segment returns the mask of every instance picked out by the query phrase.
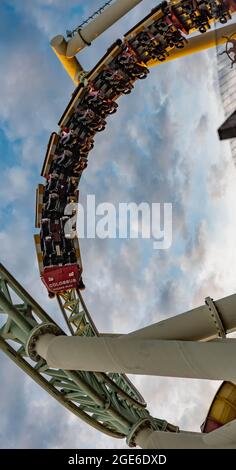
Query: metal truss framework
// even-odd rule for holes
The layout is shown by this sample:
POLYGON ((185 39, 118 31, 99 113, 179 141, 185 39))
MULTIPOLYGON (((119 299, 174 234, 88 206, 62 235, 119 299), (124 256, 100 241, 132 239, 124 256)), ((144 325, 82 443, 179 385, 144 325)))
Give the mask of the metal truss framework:
MULTIPOLYGON (((140 394, 125 375, 114 373, 92 373, 77 371, 67 371, 49 367, 42 358, 35 363, 27 356, 26 351, 27 341, 33 329, 42 324, 53 324, 58 328, 55 322, 35 301, 0 263, 0 349, 37 383, 63 406, 80 418, 98 430, 112 437, 123 438, 129 435, 132 430, 144 422, 149 424, 152 429, 171 431, 177 431, 178 429, 162 420, 152 418, 146 408, 146 404, 140 394)), ((72 335, 89 336, 100 336, 92 321, 80 294, 73 290, 58 297, 59 306, 70 331, 72 335)), ((61 334, 65 333, 60 328, 61 334)))

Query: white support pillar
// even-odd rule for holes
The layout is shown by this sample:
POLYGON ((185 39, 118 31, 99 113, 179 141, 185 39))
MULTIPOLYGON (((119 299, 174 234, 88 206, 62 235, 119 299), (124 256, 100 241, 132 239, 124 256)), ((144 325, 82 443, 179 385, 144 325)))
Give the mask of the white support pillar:
POLYGON ((178 433, 173 433, 160 431, 156 431, 146 428, 138 433, 135 439, 135 443, 142 448, 147 449, 236 449, 236 421, 232 421, 219 429, 207 434, 181 431, 178 433))
POLYGON ((222 339, 209 342, 176 341, 139 339, 124 336, 120 338, 100 337, 75 337, 44 335, 37 340, 36 347, 37 353, 46 360, 49 366, 69 370, 82 370, 86 371, 111 372, 134 374, 194 378, 216 380, 236 380, 236 368, 235 364, 236 352, 236 339, 222 339))
POLYGON ((222 325, 226 334, 236 331, 236 293, 213 302, 209 297, 206 300, 206 304, 183 313, 138 330, 134 331, 127 336, 132 337, 136 337, 142 339, 189 340, 196 341, 208 341, 216 338, 222 333, 222 325))
POLYGON ((104 12, 99 15, 92 21, 85 26, 77 33, 74 36, 68 43, 67 50, 67 57, 73 57, 85 47, 91 44, 91 42, 99 36, 121 18, 137 5, 144 0, 116 0, 113 4, 105 9, 104 12))

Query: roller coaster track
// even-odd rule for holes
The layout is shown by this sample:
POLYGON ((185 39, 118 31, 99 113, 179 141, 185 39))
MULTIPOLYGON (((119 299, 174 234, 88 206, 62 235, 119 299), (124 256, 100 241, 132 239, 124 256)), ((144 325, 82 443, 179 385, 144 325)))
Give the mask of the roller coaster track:
MULTIPOLYGON (((159 430, 177 432, 178 428, 162 420, 151 417, 140 394, 126 376, 122 374, 57 370, 49 367, 43 359, 30 352, 28 339, 32 337, 33 332, 37 338, 37 329, 43 325, 45 333, 53 331, 66 334, 55 322, 35 301, 1 264, 0 267, 0 316, 1 320, 0 329, 0 349, 37 383, 61 404, 80 418, 98 430, 112 437, 121 438, 127 437, 137 424, 148 423, 151 428, 159 430)), ((139 38, 144 29, 160 35, 158 28, 162 28, 162 37, 166 35, 165 25, 161 24, 163 18, 166 14, 159 5, 143 20, 125 35, 124 41, 116 42, 94 68, 86 77, 86 81, 78 86, 73 95, 71 100, 59 122, 60 129, 72 127, 76 110, 85 96, 91 83, 98 88, 102 87, 101 74, 107 66, 112 66, 128 44, 132 51, 135 63, 145 70, 150 62, 154 59, 153 52, 147 47, 140 51, 139 38)), ((71 335, 92 336, 100 336, 85 305, 80 293, 76 288, 57 294, 58 306, 63 316, 71 335)), ((169 37, 169 41, 161 52, 159 47, 159 60, 163 62, 169 51, 176 47, 183 47, 186 42, 185 37, 180 29, 172 24, 169 30, 166 23, 166 29, 173 33, 173 38, 169 37)), ((48 176, 56 149, 53 153, 47 152, 44 168, 48 176)), ((122 95, 122 91, 109 95, 110 89, 105 89, 108 98, 114 101, 122 95)), ((199 28, 199 19, 198 26, 192 24, 188 32, 193 32, 199 28)), ((138 77, 133 77, 128 80, 133 85, 138 77)), ((38 228, 41 223, 39 210, 38 219, 38 228)), ((187 2, 178 2, 179 7, 187 2)), ((78 176, 79 180, 83 171, 79 171, 78 176)), ((124 67, 123 72, 128 74, 124 67)))
MULTIPOLYGON (((118 438, 123 438, 128 435, 132 427, 139 421, 148 421, 154 429, 173 429, 165 421, 152 418, 146 408, 146 404, 140 394, 124 375, 120 374, 89 373, 77 371, 67 371, 52 369, 39 357, 34 364, 26 352, 27 340, 32 330, 43 323, 47 332, 47 325, 58 327, 54 321, 35 301, 1 264, 0 266, 0 317, 1 321, 0 336, 0 349, 38 384, 62 405, 88 424, 110 436, 118 438)), ((91 320, 80 294, 72 291, 58 297, 59 306, 72 328, 74 334, 89 336, 98 335, 96 328, 91 320)))

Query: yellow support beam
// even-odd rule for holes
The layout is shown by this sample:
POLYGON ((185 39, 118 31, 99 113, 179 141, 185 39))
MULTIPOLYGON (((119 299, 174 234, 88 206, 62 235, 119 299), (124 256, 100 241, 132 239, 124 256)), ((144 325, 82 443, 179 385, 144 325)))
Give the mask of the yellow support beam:
POLYGON ((176 48, 170 51, 169 55, 163 63, 157 60, 152 60, 147 63, 148 67, 158 66, 159 65, 178 58, 192 54, 200 52, 209 48, 215 47, 223 44, 227 42, 227 37, 231 36, 234 33, 236 33, 236 25, 235 23, 212 31, 208 33, 200 34, 187 40, 188 42, 183 49, 178 49, 176 48))
POLYGON ((84 71, 83 70, 83 69, 76 57, 67 57, 66 54, 68 44, 64 37, 61 35, 55 36, 52 40, 50 44, 53 50, 62 64, 68 74, 73 81, 76 86, 79 84, 79 74, 84 71))
MULTIPOLYGON (((158 65, 192 54, 200 52, 209 48, 215 47, 217 45, 221 45, 227 42, 227 38, 236 32, 236 23, 233 23, 221 28, 215 29, 207 33, 197 35, 197 36, 188 38, 188 42, 183 49, 179 49, 175 48, 169 51, 169 55, 164 62, 161 62, 156 59, 146 63, 148 67, 158 66, 158 65)), ((62 35, 58 35, 51 40, 51 47, 59 59, 68 74, 77 87, 80 82, 81 72, 84 72, 83 68, 75 56, 73 57, 68 57, 67 55, 68 43, 62 35)))

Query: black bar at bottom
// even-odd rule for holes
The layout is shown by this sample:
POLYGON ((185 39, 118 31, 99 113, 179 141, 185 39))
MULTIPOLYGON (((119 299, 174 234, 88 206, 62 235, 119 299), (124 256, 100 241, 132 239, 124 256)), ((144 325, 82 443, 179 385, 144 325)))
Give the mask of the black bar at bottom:
POLYGON ((37 468, 41 467, 43 470, 49 466, 52 468, 60 467, 67 468, 75 468, 79 466, 85 466, 91 469, 119 468, 126 465, 151 467, 168 468, 186 468, 191 469, 193 465, 199 469, 204 468, 209 463, 210 467, 225 468, 226 463, 235 462, 236 450, 229 450, 212 449, 206 450, 145 450, 144 449, 121 449, 99 449, 95 450, 89 449, 51 450, 9 450, 0 450, 1 468, 7 469, 14 465, 14 468, 37 468))

